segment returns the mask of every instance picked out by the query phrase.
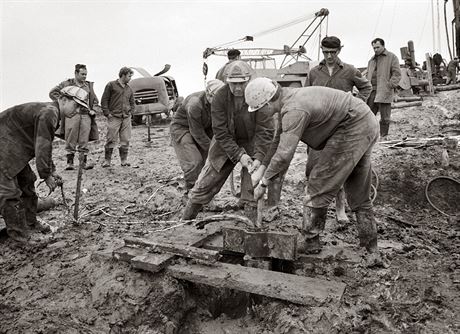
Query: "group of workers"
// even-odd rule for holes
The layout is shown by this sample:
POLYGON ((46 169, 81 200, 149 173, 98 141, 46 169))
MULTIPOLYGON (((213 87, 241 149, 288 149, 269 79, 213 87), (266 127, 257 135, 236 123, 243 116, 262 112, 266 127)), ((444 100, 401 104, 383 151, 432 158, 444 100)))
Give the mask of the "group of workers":
MULTIPOLYGON (((384 41, 378 37, 371 43, 375 54, 369 61, 366 78, 353 66, 342 62, 339 57, 342 46, 338 37, 328 36, 320 42, 324 59, 309 72, 307 87, 298 88, 282 87, 275 81, 262 77, 256 77, 252 68, 241 59, 239 50, 228 51, 229 61, 219 72, 216 79, 208 82, 204 91, 194 93, 187 97, 174 115, 170 128, 172 143, 183 172, 188 195, 188 200, 181 220, 194 219, 202 208, 218 193, 237 164, 242 166, 240 202, 243 206, 262 199, 270 185, 283 180, 300 140, 309 146, 306 173, 308 184, 305 192, 303 221, 298 246, 299 251, 319 251, 329 206, 336 197, 338 221, 348 220, 345 210, 345 197, 356 216, 360 245, 370 253, 377 251, 377 230, 370 197, 372 172, 371 167, 372 148, 380 136, 385 137, 389 130, 393 95, 401 76, 397 57, 386 49, 384 41), (381 113, 380 128, 375 115, 381 113)), ((74 78, 64 81, 50 91, 52 102, 22 104, 3 111, 0 115, 0 207, 9 237, 19 241, 29 241, 35 230, 41 230, 36 218, 37 197, 34 186, 36 178, 28 162, 35 157, 38 173, 52 191, 62 179, 57 175, 52 159, 51 149, 55 132, 66 140, 67 164, 66 169, 73 170, 75 153, 81 153, 83 167, 92 168, 87 159, 89 141, 97 139, 97 126, 94 115, 101 110, 108 120, 108 126, 103 167, 110 166, 112 153, 119 137, 121 165, 126 167, 131 128, 131 115, 134 109, 133 92, 128 84, 134 71, 124 66, 119 73, 119 78, 106 84, 100 107, 91 82, 86 81, 87 70, 85 65, 76 64, 74 78)))
POLYGON ((63 181, 57 173, 52 158, 52 143, 56 135, 66 140, 67 163, 66 170, 74 170, 74 158, 77 151, 80 156, 81 168, 92 168, 87 159, 89 141, 98 139, 98 132, 95 116, 100 109, 107 118, 107 138, 105 146, 105 159, 103 167, 110 166, 112 153, 119 137, 120 143, 119 151, 122 166, 128 166, 127 158, 131 129, 131 115, 134 110, 134 101, 133 92, 128 84, 134 72, 128 67, 120 68, 118 79, 110 82, 106 85, 101 101, 101 108, 93 89, 93 83, 86 80, 87 67, 79 63, 75 67, 75 77, 62 82, 51 90, 49 95, 52 102, 38 103, 26 103, 12 107, 0 113, 0 211, 6 226, 6 232, 10 238, 19 242, 32 242, 40 240, 40 232, 47 232, 48 228, 36 219, 38 199, 35 189, 36 176, 28 163, 35 157, 37 172, 52 192, 63 181))
POLYGON ((378 138, 388 136, 393 95, 398 86, 401 74, 397 57, 386 49, 383 39, 377 38, 371 42, 375 54, 369 61, 366 78, 353 66, 342 62, 339 57, 342 47, 340 39, 334 36, 327 36, 320 42, 324 59, 309 72, 307 87, 298 88, 285 88, 269 78, 255 77, 253 69, 245 62, 240 59, 240 51, 231 49, 228 53, 229 62, 217 73, 215 80, 209 81, 205 90, 188 96, 173 118, 171 125, 172 142, 184 175, 188 196, 188 200, 181 220, 190 220, 195 218, 204 205, 208 204, 220 190, 236 165, 240 163, 242 167, 240 201, 241 205, 261 200, 270 184, 282 182, 300 140, 309 146, 306 174, 308 180, 304 201, 304 214, 298 248, 299 252, 317 252, 322 248, 321 237, 325 227, 328 207, 336 197, 336 213, 338 221, 348 221, 345 209, 345 198, 356 216, 360 245, 373 254, 377 249, 377 228, 370 197, 372 173, 371 164, 372 149, 378 138), (377 112, 381 114, 380 130, 376 116, 377 112), (354 88, 358 93, 353 96, 354 88))

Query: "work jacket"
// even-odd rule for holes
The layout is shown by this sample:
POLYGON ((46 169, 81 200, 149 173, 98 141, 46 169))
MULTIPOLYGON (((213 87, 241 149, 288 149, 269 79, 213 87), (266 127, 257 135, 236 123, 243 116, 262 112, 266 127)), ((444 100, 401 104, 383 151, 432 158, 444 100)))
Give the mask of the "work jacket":
POLYGON ((282 88, 281 103, 282 107, 279 113, 280 124, 281 130, 279 130, 262 165, 268 166, 264 175, 266 179, 270 180, 283 171, 287 169, 294 155, 299 141, 303 142, 314 149, 319 150, 323 149, 328 140, 334 133, 339 126, 347 119, 350 108, 351 102, 354 98, 351 93, 325 87, 314 87, 292 88, 282 88))
POLYGON ((348 92, 352 92, 355 86, 358 90, 357 97, 366 102, 372 90, 372 84, 366 79, 368 78, 362 76, 361 72, 352 65, 344 63, 338 58, 332 73, 330 75, 325 60, 323 60, 315 67, 311 69, 308 78, 309 86, 321 86, 333 88, 348 92))
POLYGON ((229 159, 234 164, 238 163, 243 154, 247 154, 260 161, 263 161, 273 139, 274 130, 273 119, 264 113, 257 112, 249 113, 248 106, 244 101, 238 109, 235 105, 235 98, 231 92, 227 83, 215 93, 211 106, 211 111, 212 125, 214 136, 211 142, 208 157, 213 167, 219 172, 224 165, 229 159))
POLYGON ((28 163, 31 159, 36 158, 36 165, 39 176, 45 180, 54 170, 54 165, 52 161, 52 144, 55 132, 59 125, 59 105, 55 102, 44 103, 36 102, 18 105, 10 108, 0 113, 0 171, 9 178, 15 177, 28 163))
POLYGON ((367 77, 370 82, 374 72, 377 68, 377 86, 372 89, 376 90, 375 103, 391 103, 393 99, 394 90, 398 85, 401 78, 401 72, 399 62, 397 56, 385 49, 381 55, 377 56, 374 55, 369 61, 367 69, 367 77))
MULTIPOLYGON (((50 91, 49 96, 53 101, 57 101, 61 94, 60 92, 62 88, 69 86, 76 86, 81 88, 88 92, 88 100, 89 110, 82 106, 81 105, 81 110, 83 113, 87 113, 100 103, 94 91, 94 83, 89 81, 85 81, 85 85, 80 86, 73 77, 62 82, 56 86, 50 91)), ((95 115, 90 115, 91 121, 91 127, 89 137, 89 141, 95 141, 99 139, 99 133, 96 121, 95 115)), ((64 140, 65 134, 65 120, 66 116, 62 113, 61 117, 60 126, 56 132, 56 136, 64 140)))
POLYGON ((179 142, 183 135, 189 132, 201 150, 207 152, 213 135, 211 117, 211 106, 206 97, 205 91, 201 91, 189 95, 175 113, 171 122, 171 133, 175 141, 179 142))
POLYGON ((120 118, 126 118, 132 115, 135 109, 134 94, 130 86, 126 83, 123 87, 119 81, 120 80, 115 80, 109 82, 106 86, 101 99, 101 104, 103 112, 106 117, 110 115, 120 118))

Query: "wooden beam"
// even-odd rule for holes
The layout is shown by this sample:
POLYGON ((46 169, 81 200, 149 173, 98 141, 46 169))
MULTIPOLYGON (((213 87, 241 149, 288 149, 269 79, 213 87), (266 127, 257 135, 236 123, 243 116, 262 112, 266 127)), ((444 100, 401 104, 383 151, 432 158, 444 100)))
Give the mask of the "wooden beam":
POLYGON ((418 106, 422 106, 422 101, 413 101, 409 102, 402 102, 392 103, 391 107, 392 109, 396 109, 410 107, 418 106))
POLYGON ((293 303, 311 306, 320 306, 327 302, 340 302, 346 285, 341 282, 306 277, 261 269, 223 263, 220 263, 210 266, 194 263, 196 264, 175 264, 166 268, 167 273, 176 278, 190 281, 196 283, 209 285, 218 288, 227 288, 270 297, 288 301, 293 303))
POLYGON ((142 238, 125 238, 125 245, 130 246, 137 246, 149 248, 150 251, 157 252, 166 252, 188 258, 192 258, 199 259, 212 262, 217 261, 220 257, 219 251, 204 249, 192 246, 174 243, 163 242, 153 241, 148 239, 142 238))
POLYGON ((295 260, 296 256, 297 236, 298 235, 289 233, 272 231, 254 232, 239 228, 228 228, 222 228, 223 240, 223 249, 236 252, 243 253, 252 257, 260 258, 261 257, 268 257, 287 260, 295 260))

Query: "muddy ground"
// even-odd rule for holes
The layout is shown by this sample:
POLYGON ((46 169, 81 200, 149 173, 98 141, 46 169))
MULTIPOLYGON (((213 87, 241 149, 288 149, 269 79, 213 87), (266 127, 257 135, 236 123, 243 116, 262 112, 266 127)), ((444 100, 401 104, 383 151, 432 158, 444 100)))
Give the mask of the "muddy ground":
MULTIPOLYGON (((460 228, 459 221, 460 189, 443 180, 431 183, 429 195, 435 205, 452 216, 441 214, 430 206, 425 195, 425 186, 436 176, 447 176, 460 180, 460 149, 448 150, 449 166, 442 166, 443 145, 420 148, 389 149, 377 144, 373 160, 380 181, 375 204, 380 244, 388 266, 368 269, 358 261, 351 263, 329 262, 314 266, 299 264, 294 271, 298 274, 340 281, 348 284, 340 304, 325 304, 319 307, 306 307, 229 290, 218 290, 173 279, 162 273, 154 275, 131 269, 128 264, 110 259, 110 251, 124 244, 123 238, 129 236, 148 236, 175 223, 184 205, 181 172, 170 144, 167 124, 157 124, 153 129, 153 142, 148 143, 146 126, 134 127, 130 154, 131 168, 121 168, 117 153, 112 168, 102 169, 103 140, 92 145, 95 168, 84 172, 79 225, 73 225, 63 204, 39 214, 39 218, 52 226, 54 231, 50 242, 37 246, 20 246, 2 235, 0 239, 0 333, 292 333, 460 333, 460 228)), ((460 131, 460 91, 439 93, 434 98, 425 98, 423 106, 394 110, 390 139, 409 137, 429 137, 441 134, 458 135, 460 131)), ((306 146, 300 145, 286 178, 279 211, 270 224, 295 225, 301 221, 301 199, 305 182, 303 176, 306 146)), ((355 245, 357 241, 354 217, 349 225, 340 226, 335 222, 332 207, 327 226, 327 247, 340 244, 355 245)), ((57 169, 65 180, 65 192, 70 205, 75 197, 76 171, 64 171, 64 145, 56 140, 54 152, 57 169)), ((227 185, 202 215, 209 215, 216 211, 232 212, 237 201, 227 185)), ((101 117, 99 124, 102 136, 105 132, 105 121, 101 117)), ((50 195, 58 201, 63 201, 57 191, 50 195)), ((42 196, 46 195, 46 186, 37 189, 42 196)))

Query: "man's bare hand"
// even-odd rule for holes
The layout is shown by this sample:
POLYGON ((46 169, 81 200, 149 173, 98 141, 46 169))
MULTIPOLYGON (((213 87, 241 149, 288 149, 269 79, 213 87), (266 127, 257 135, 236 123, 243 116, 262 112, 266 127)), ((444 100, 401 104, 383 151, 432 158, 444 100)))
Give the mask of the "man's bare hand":
POLYGON ((53 175, 49 175, 45 180, 45 182, 48 187, 50 191, 50 193, 54 191, 57 186, 57 183, 55 177, 53 175))
POLYGON ((252 164, 250 168, 248 170, 249 173, 251 174, 255 171, 260 167, 261 163, 259 160, 255 159, 252 164))
POLYGON ((261 166, 251 174, 251 178, 253 186, 254 187, 258 184, 264 175, 266 168, 265 166, 261 165, 261 166))
POLYGON ((247 168, 249 171, 251 167, 253 163, 253 162, 252 158, 248 155, 247 154, 243 154, 240 159, 240 164, 241 162, 242 167, 247 168))
POLYGON ((262 198, 263 198, 264 195, 267 187, 261 183, 260 182, 254 190, 254 199, 257 201, 262 198))

